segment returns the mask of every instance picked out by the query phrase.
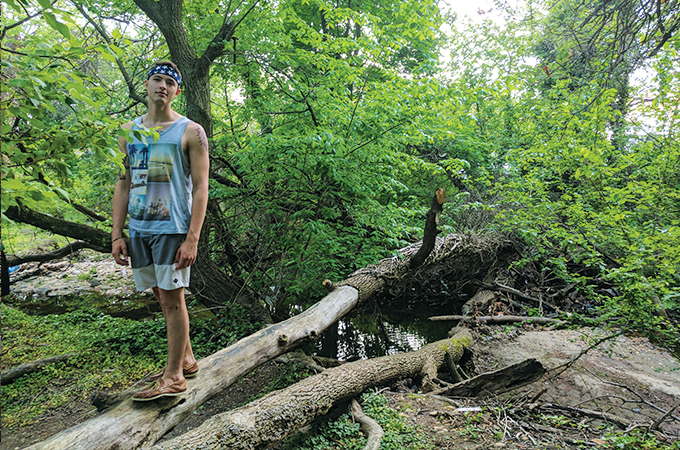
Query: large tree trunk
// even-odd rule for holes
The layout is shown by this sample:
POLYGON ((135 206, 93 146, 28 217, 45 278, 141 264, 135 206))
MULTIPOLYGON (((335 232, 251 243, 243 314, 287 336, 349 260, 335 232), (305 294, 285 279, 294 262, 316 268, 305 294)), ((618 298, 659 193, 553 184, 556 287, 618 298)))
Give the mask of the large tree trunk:
POLYGON ((305 379, 283 390, 274 392, 243 407, 214 416, 204 422, 201 426, 153 448, 160 450, 223 449, 240 449, 249 450, 266 448, 286 437, 325 414, 335 405, 359 395, 370 387, 387 385, 404 378, 420 376, 429 379, 436 377, 437 370, 444 362, 447 351, 456 362, 462 356, 464 348, 472 343, 470 332, 464 329, 451 338, 433 343, 414 352, 359 361, 328 369, 317 375, 305 379))

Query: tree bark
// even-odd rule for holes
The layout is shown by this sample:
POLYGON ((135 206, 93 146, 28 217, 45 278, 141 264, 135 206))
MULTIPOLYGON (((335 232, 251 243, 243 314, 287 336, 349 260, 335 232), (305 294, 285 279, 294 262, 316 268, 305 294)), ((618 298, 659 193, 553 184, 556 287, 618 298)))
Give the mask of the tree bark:
POLYGON ((417 351, 403 354, 382 357, 370 360, 362 360, 326 370, 319 374, 305 379, 285 389, 271 393, 240 408, 217 415, 207 420, 200 426, 176 438, 155 446, 156 450, 227 449, 253 450, 266 448, 290 435, 318 417, 325 414, 335 405, 358 395, 370 387, 387 385, 403 378, 421 376, 426 380, 436 377, 437 370, 444 362, 446 352, 452 354, 455 360, 459 360, 465 347, 471 344, 472 338, 468 330, 463 329, 452 338, 429 344, 417 351))
POLYGON ((546 371, 540 362, 534 359, 528 359, 521 362, 492 372, 484 373, 452 385, 432 391, 431 395, 444 395, 456 397, 483 397, 491 395, 496 395, 513 390, 534 382, 541 378, 546 371))

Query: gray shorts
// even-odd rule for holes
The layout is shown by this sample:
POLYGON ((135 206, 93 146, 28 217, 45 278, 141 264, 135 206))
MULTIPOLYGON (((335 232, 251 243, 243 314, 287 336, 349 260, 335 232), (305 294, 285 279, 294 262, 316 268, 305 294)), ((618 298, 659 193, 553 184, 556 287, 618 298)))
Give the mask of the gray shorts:
POLYGON ((131 262, 133 276, 137 290, 141 291, 155 287, 165 290, 171 290, 189 286, 190 272, 190 267, 180 270, 175 270, 174 259, 177 251, 186 238, 186 234, 146 234, 131 229, 130 234, 128 250, 131 262))

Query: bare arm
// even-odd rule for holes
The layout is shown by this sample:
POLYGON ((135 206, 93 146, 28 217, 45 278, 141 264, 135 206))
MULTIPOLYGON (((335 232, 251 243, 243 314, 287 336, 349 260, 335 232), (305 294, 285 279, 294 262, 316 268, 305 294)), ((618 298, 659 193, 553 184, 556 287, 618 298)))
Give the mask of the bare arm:
MULTIPOLYGON (((117 239, 123 236, 123 231, 128 211, 129 194, 131 186, 129 160, 127 153, 127 141, 123 138, 119 136, 118 141, 120 151, 125 155, 123 162, 125 170, 120 172, 116 183, 113 200, 112 233, 112 253, 117 264, 124 265, 129 265, 127 248, 124 239, 117 239)), ((129 130, 129 124, 122 127, 129 130)))
POLYGON ((178 250, 175 259, 176 269, 183 269, 193 264, 196 259, 198 242, 206 213, 208 197, 209 164, 208 143, 206 133, 200 125, 192 122, 187 128, 184 136, 187 143, 187 153, 189 157, 193 187, 193 198, 190 223, 189 229, 185 240, 178 250))

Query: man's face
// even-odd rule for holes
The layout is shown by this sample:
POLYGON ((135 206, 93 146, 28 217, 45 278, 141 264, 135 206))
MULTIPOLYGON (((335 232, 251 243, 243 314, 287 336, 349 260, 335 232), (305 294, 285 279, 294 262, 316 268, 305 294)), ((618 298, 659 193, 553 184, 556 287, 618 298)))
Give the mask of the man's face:
POLYGON ((150 78, 145 81, 145 84, 149 100, 155 103, 169 103, 179 94, 180 90, 176 80, 171 76, 163 74, 153 74, 150 78))

